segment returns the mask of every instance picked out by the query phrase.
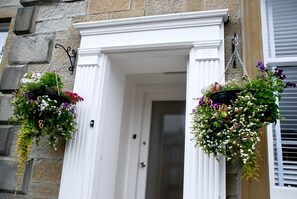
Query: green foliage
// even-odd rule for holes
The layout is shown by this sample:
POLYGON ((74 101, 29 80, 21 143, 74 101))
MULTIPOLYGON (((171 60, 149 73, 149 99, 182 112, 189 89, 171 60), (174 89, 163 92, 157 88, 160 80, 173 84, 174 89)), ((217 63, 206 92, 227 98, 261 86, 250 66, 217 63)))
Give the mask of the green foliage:
POLYGON ((63 92, 62 88, 63 84, 61 81, 61 76, 51 72, 47 72, 39 78, 39 75, 33 74, 26 75, 22 82, 25 82, 13 95, 12 103, 14 116, 12 120, 17 121, 19 120, 23 122, 18 135, 17 146, 18 163, 19 163, 17 176, 21 176, 24 170, 26 162, 28 159, 34 140, 38 144, 41 137, 46 137, 50 145, 56 150, 57 150, 58 139, 63 139, 68 140, 73 138, 73 134, 76 130, 77 123, 76 122, 76 103, 84 100, 75 93, 69 91, 63 92), (62 96, 66 98, 64 101, 59 103, 54 97, 58 88, 62 96), (39 94, 33 97, 29 94, 33 91, 39 94), (71 99, 75 96, 75 100, 71 99))
MULTIPOLYGON (((282 81, 285 77, 280 69, 276 69, 275 72, 269 71, 260 62, 258 63, 259 71, 257 78, 244 82, 243 84, 233 81, 224 85, 220 85, 217 83, 213 84, 203 91, 204 96, 200 99, 199 104, 193 111, 193 121, 192 130, 197 147, 198 145, 208 154, 212 154, 216 157, 223 155, 229 160, 239 159, 243 165, 243 176, 247 179, 258 179, 259 176, 258 171, 259 167, 257 161, 258 152, 256 147, 260 140, 259 129, 269 123, 274 123, 281 118, 276 101, 280 96, 286 86, 282 81), (232 88, 237 89, 241 88, 243 90, 237 95, 237 99, 229 105, 214 103, 208 97, 213 93, 225 90, 232 90, 232 88)), ((293 86, 297 85, 289 83, 293 86)))
POLYGON ((30 153, 33 143, 34 135, 36 131, 35 126, 33 126, 28 122, 25 120, 23 123, 18 135, 18 139, 16 144, 17 146, 16 152, 17 152, 19 158, 18 159, 18 169, 17 176, 16 181, 17 179, 17 185, 20 184, 20 179, 24 171, 27 161, 29 157, 28 157, 30 153))
POLYGON ((47 92, 54 92, 57 87, 60 91, 61 91, 63 87, 63 83, 61 79, 61 76, 51 72, 46 72, 40 79, 40 83, 45 87, 47 92))

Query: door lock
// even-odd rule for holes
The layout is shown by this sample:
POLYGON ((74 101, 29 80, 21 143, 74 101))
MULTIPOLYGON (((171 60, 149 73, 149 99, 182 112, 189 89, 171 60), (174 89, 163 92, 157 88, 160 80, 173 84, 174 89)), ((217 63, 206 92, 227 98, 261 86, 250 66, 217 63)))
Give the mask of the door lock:
POLYGON ((146 163, 145 162, 141 162, 140 165, 140 167, 144 168, 145 166, 146 168, 146 163))

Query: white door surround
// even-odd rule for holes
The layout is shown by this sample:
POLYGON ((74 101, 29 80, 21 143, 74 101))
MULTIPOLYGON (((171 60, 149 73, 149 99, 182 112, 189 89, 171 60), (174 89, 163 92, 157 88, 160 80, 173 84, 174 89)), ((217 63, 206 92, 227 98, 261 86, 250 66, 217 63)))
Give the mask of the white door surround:
POLYGON ((205 155, 201 149, 195 148, 195 144, 191 139, 191 111, 198 102, 193 99, 201 96, 200 92, 203 87, 219 79, 224 72, 224 24, 228 16, 228 10, 209 11, 166 15, 83 23, 73 25, 80 31, 82 36, 80 45, 74 91, 84 97, 85 101, 78 106, 78 131, 75 139, 67 143, 64 160, 59 199, 127 199, 124 194, 127 189, 127 183, 117 184, 129 180, 130 176, 126 177, 127 169, 125 165, 127 158, 124 154, 129 154, 130 145, 125 143, 129 143, 131 139, 131 115, 134 107, 131 101, 135 100, 135 90, 140 83, 161 83, 166 89, 166 84, 177 84, 183 82, 186 87, 186 121, 184 179, 184 199, 212 199, 225 198, 225 161, 218 162, 214 157, 205 155), (181 78, 183 72, 187 74, 186 78, 181 78), (94 126, 89 125, 93 119, 94 126))

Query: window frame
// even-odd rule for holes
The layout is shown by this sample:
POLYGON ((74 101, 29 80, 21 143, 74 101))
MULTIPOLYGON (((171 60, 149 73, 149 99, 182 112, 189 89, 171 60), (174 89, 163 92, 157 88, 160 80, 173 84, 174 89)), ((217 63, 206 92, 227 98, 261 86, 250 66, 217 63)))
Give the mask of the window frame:
MULTIPOLYGON (((0 63, 1 65, 3 55, 4 53, 4 47, 6 42, 7 36, 8 38, 9 27, 10 23, 1 23, 0 21, 0 33, 7 33, 4 40, 5 40, 2 46, 0 42, 0 63)), ((1 36, 0 38, 1 40, 1 36)))
MULTIPOLYGON (((293 65, 297 66, 297 57, 288 57, 276 58, 275 55, 274 38, 274 34, 271 27, 273 27, 272 21, 267 20, 267 14, 269 15, 273 14, 270 11, 266 12, 266 6, 271 6, 270 4, 266 4, 266 0, 260 0, 261 6, 261 17, 262 31, 263 49, 264 63, 271 67, 276 66, 293 66, 293 65), (269 35, 271 36, 269 42, 269 35), (270 28, 268 29, 267 24, 270 28)), ((273 133, 273 125, 271 124, 267 126, 268 151, 269 178, 270 188, 270 195, 271 199, 277 199, 286 197, 286 199, 295 199, 297 192, 297 187, 287 187, 275 185, 275 174, 274 170, 275 168, 274 164, 273 133)), ((280 122, 278 121, 276 125, 276 130, 280 130, 280 122)))

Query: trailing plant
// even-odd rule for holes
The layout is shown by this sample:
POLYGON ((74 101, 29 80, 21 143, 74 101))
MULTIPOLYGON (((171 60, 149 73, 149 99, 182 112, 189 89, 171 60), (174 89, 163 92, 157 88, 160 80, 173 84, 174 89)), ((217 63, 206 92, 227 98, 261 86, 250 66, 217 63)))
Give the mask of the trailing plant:
POLYGON ((192 130, 197 147, 198 145, 208 154, 212 154, 217 158, 221 155, 226 157, 227 161, 237 159, 239 159, 243 165, 243 176, 247 179, 258 179, 259 176, 258 171, 259 168, 257 160, 257 143, 260 142, 260 134, 259 129, 265 125, 270 123, 274 123, 281 118, 278 107, 277 99, 280 99, 280 95, 286 87, 291 86, 296 87, 295 83, 283 83, 285 77, 282 70, 276 67, 274 71, 267 69, 260 60, 257 65, 258 73, 254 79, 250 80, 245 79, 241 82, 237 81, 228 82, 224 85, 215 83, 203 90, 204 96, 200 99, 198 104, 193 111, 193 121, 192 130), (233 89, 241 89, 242 91, 237 94, 237 98, 229 105, 218 103, 214 103, 209 97, 214 93, 226 90, 231 90, 233 89))
POLYGON ((22 121, 20 132, 19 130, 16 150, 18 158, 18 164, 17 183, 23 172, 34 142, 34 140, 38 146, 41 137, 47 138, 49 145, 53 147, 54 150, 57 150, 57 146, 59 139, 69 140, 73 138, 73 134, 76 130, 77 124, 75 120, 77 115, 76 112, 76 104, 84 99, 77 94, 69 91, 63 92, 63 84, 61 76, 54 72, 46 72, 43 76, 35 73, 26 74, 24 78, 21 81, 22 84, 13 95, 12 101, 13 111, 13 116, 12 121, 22 121))

